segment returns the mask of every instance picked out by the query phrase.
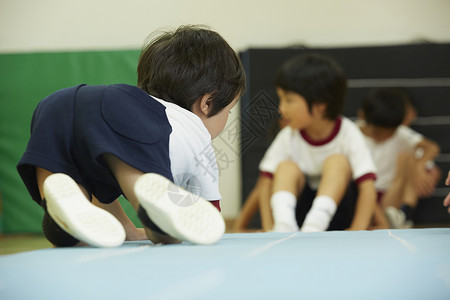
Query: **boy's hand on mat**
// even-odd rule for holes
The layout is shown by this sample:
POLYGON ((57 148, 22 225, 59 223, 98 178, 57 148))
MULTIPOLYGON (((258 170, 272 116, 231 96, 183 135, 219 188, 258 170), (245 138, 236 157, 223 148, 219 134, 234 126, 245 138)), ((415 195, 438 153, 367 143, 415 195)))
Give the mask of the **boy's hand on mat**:
POLYGON ((182 241, 176 239, 168 235, 156 232, 151 230, 147 228, 145 228, 145 231, 148 238, 151 241, 155 244, 178 244, 182 242, 182 241))
POLYGON ((130 230, 126 232, 126 241, 133 241, 144 240, 148 240, 148 238, 144 229, 145 228, 135 228, 132 230, 130 230))

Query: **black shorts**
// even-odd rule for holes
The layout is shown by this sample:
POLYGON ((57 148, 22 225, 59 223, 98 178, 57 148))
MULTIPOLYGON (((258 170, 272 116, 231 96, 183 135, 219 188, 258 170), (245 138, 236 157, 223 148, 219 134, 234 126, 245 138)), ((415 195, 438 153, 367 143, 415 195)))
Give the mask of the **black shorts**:
POLYGON ((140 89, 129 85, 118 84, 107 86, 93 86, 81 85, 57 91, 40 102, 34 112, 31 125, 31 135, 26 150, 17 167, 18 171, 34 200, 40 204, 41 200, 36 179, 35 167, 37 166, 55 173, 65 173, 83 186, 102 203, 110 203, 122 194, 120 187, 103 160, 102 155, 107 153, 113 154, 129 165, 145 173, 150 172, 161 174, 172 181, 169 153, 169 137, 172 129, 165 113, 165 107, 140 89))
MULTIPOLYGON (((357 199, 358 195, 358 191, 355 183, 351 182, 341 202, 337 208, 335 215, 331 221, 327 230, 343 230, 349 228, 352 222, 356 206, 357 199)), ((313 201, 316 196, 317 191, 311 189, 306 183, 305 187, 298 200, 296 210, 296 216, 299 227, 301 227, 307 214, 311 208, 313 201)))

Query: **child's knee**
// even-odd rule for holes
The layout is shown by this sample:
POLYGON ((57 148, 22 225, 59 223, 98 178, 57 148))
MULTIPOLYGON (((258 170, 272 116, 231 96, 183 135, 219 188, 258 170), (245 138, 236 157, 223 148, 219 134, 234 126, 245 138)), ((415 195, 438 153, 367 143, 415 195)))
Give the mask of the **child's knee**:
POLYGON ((278 166, 275 173, 278 174, 283 174, 292 177, 298 178, 303 177, 303 173, 299 167, 294 161, 288 160, 286 161, 282 161, 278 166))
POLYGON ((345 172, 348 174, 352 173, 351 172, 351 167, 348 159, 345 155, 341 154, 334 154, 325 159, 323 167, 324 171, 325 172, 327 168, 338 169, 343 172, 345 172))
POLYGON ((398 155, 397 160, 397 165, 400 167, 410 167, 414 164, 415 160, 414 156, 412 153, 408 152, 402 152, 398 155))

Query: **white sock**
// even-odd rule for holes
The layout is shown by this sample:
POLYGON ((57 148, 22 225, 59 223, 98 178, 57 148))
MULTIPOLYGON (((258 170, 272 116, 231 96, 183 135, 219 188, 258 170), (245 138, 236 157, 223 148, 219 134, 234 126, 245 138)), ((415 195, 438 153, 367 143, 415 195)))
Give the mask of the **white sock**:
POLYGON ((301 231, 306 232, 316 232, 323 231, 327 230, 328 226, 336 211, 337 207, 336 202, 332 198, 328 196, 323 195, 315 198, 313 202, 312 206, 310 210, 307 214, 304 221, 302 226, 301 231))
POLYGON ((272 195, 271 200, 270 198, 274 224, 273 231, 278 232, 287 232, 298 231, 299 228, 296 220, 295 207, 296 209, 297 200, 296 196, 290 192, 286 191, 278 191, 272 195))

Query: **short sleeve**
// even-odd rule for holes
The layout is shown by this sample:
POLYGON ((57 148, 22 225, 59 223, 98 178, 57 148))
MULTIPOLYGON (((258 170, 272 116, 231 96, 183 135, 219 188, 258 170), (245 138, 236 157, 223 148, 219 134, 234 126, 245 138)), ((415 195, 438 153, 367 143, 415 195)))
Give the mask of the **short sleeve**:
POLYGON ((293 131, 291 127, 284 127, 278 134, 272 143, 267 150, 261 161, 259 165, 259 172, 271 173, 273 174, 280 163, 285 160, 293 159, 292 154, 291 140, 292 140, 293 131))
POLYGON ((402 125, 400 125, 397 130, 397 134, 401 137, 401 139, 407 143, 409 149, 414 149, 417 145, 419 143, 424 139, 423 135, 406 126, 402 125))
POLYGON ((197 171, 193 178, 189 179, 188 184, 188 189, 191 189, 195 185, 199 186, 199 191, 195 191, 191 190, 194 194, 200 194, 204 198, 208 200, 220 200, 221 196, 219 190, 219 180, 218 167, 215 154, 214 149, 211 144, 207 147, 194 158, 196 166, 197 171))
POLYGON ((376 168, 370 151, 367 145, 362 133, 354 123, 350 120, 346 120, 346 124, 347 128, 343 146, 346 147, 346 156, 348 157, 351 167, 353 175, 353 179, 357 184, 367 179, 376 179, 376 168))

